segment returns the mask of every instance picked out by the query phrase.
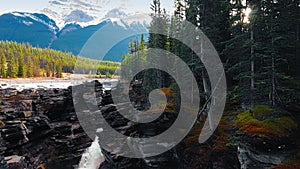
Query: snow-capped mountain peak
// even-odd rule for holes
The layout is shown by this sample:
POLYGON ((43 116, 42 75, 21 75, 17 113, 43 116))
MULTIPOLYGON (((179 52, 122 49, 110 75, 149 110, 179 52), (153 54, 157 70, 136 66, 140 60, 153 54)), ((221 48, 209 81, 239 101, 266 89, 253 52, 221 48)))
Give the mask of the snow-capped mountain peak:
POLYGON ((40 11, 45 14, 55 21, 59 28, 61 29, 66 25, 71 23, 75 23, 81 25, 79 26, 85 27, 89 25, 95 25, 99 23, 103 17, 102 11, 103 12, 101 5, 103 0, 51 0, 53 1, 49 1, 48 6, 40 11))
POLYGON ((49 27, 49 31, 50 30, 56 33, 56 31, 57 33, 59 28, 56 25, 55 21, 46 16, 46 15, 35 13, 34 14, 25 12, 12 12, 11 14, 17 17, 22 18, 23 18, 21 22, 28 26, 29 26, 33 24, 32 21, 34 21, 40 23, 49 27))
POLYGON ((129 16, 125 13, 125 12, 120 10, 120 9, 115 8, 111 10, 105 15, 104 19, 105 18, 124 18, 129 16))
POLYGON ((148 14, 140 13, 134 13, 128 14, 118 8, 114 8, 108 11, 109 8, 103 8, 110 2, 106 0, 53 0, 49 2, 48 6, 41 11, 41 12, 45 14, 55 21, 60 30, 64 28, 67 24, 76 24, 84 27, 92 25, 96 25, 108 19, 122 27, 126 28, 126 26, 130 26, 133 22, 137 22, 145 26, 149 24, 151 19, 148 14))

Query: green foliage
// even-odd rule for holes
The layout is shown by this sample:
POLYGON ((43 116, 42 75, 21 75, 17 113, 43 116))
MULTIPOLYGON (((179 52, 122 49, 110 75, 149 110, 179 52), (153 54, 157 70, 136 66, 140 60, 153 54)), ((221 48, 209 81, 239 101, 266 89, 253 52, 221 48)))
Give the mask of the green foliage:
POLYGON ((5 78, 6 76, 6 71, 7 63, 6 58, 3 52, 1 52, 0 55, 0 77, 5 78))
POLYGON ((94 70, 102 74, 106 74, 108 72, 113 75, 120 65, 119 63, 102 61, 89 59, 77 56, 73 56, 71 53, 67 53, 50 49, 35 48, 28 44, 19 44, 15 42, 8 42, 0 41, 0 77, 4 78, 7 77, 13 78, 20 77, 53 77, 62 78, 64 73, 73 73, 75 67, 76 65, 76 73, 86 74, 94 70))
POLYGON ((120 64, 115 62, 106 62, 104 63, 103 61, 103 63, 99 65, 97 71, 97 75, 104 75, 108 73, 112 75, 114 75, 118 73, 116 72, 120 66, 120 64))
MULTIPOLYGON (((299 2, 289 0, 285 1, 259 1, 227 0, 223 1, 219 0, 174 0, 175 6, 174 16, 168 17, 159 0, 154 0, 151 6, 152 14, 152 20, 149 30, 154 32, 158 31, 168 36, 157 34, 150 34, 147 47, 152 48, 159 48, 179 56, 189 67, 194 74, 199 87, 209 95, 211 90, 206 88, 204 83, 209 81, 208 75, 203 65, 194 52, 182 43, 177 40, 171 38, 171 35, 175 37, 186 36, 190 34, 180 35, 179 30, 184 29, 182 21, 187 20, 203 31, 215 47, 225 68, 228 87, 231 89, 229 99, 233 105, 242 104, 248 107, 252 107, 258 104, 265 104, 274 106, 292 102, 299 102, 299 94, 293 91, 300 89, 298 83, 289 84, 290 78, 299 79, 299 51, 300 47, 299 34, 299 2), (251 8, 251 14, 246 19, 245 12, 247 8, 251 8)), ((168 87, 174 83, 171 77, 160 71, 152 69, 144 72, 142 76, 137 78, 142 80, 146 91, 150 91, 156 88, 161 88, 168 87)), ((136 52, 137 46, 135 41, 131 41, 129 45, 130 53, 124 56, 123 60, 125 64, 122 68, 123 77, 130 75, 135 68, 142 65, 133 53, 136 52)), ((175 59, 164 63, 172 65, 170 66, 183 81, 186 76, 185 70, 181 70, 176 66, 177 60, 175 59)), ((145 63, 162 63, 163 57, 156 57, 146 52, 145 63)), ((254 112, 254 117, 262 120, 269 113, 262 111, 254 112)), ((193 41, 194 36, 188 39, 193 41)))
POLYGON ((17 76, 18 71, 17 68, 17 64, 16 59, 13 55, 13 58, 12 56, 8 62, 7 67, 7 76, 12 78, 16 78, 17 76))
MULTIPOLYGON (((237 117, 236 125, 240 130, 250 135, 252 135, 264 138, 270 138, 285 137, 289 135, 291 131, 295 130, 297 128, 297 124, 291 117, 287 116, 274 117, 270 116, 269 117, 264 119, 265 120, 260 120, 254 117, 254 116, 250 110, 240 113, 237 117)), ((268 113, 274 112, 275 110, 270 108, 266 106, 259 106, 255 107, 253 112, 268 113)))
POLYGON ((262 119, 267 116, 269 116, 270 117, 274 111, 271 107, 264 105, 257 105, 259 106, 255 106, 252 111, 253 112, 253 116, 257 119, 262 119))
POLYGON ((252 113, 268 113, 273 111, 275 110, 270 107, 266 105, 257 105, 259 106, 255 106, 252 111, 254 112, 252 113))
POLYGON ((106 77, 108 78, 112 78, 112 74, 111 74, 108 72, 106 72, 106 77))
POLYGON ((287 91, 287 86, 282 82, 292 77, 299 77, 297 72, 299 65, 299 49, 299 28, 293 23, 299 23, 299 2, 291 1, 246 1, 247 3, 243 5, 242 0, 234 0, 230 8, 236 12, 230 14, 230 28, 231 34, 229 39, 223 42, 226 48, 220 53, 228 58, 226 65, 228 81, 232 81, 233 85, 238 84, 240 87, 238 93, 243 95, 242 101, 245 105, 249 105, 251 101, 257 104, 270 104, 275 105, 280 102, 284 102, 291 101, 291 99, 284 99, 291 96, 287 91), (245 22, 243 12, 247 8, 251 8, 252 11, 249 17, 249 22, 245 22), (254 90, 250 86, 250 80, 254 80, 254 90), (254 63, 254 75, 251 71, 251 63, 254 63))
MULTIPOLYGON (((135 39, 137 40, 130 41, 129 48, 130 53, 126 55, 124 55, 122 59, 121 72, 121 76, 123 79, 127 79, 127 77, 134 75, 131 73, 139 69, 140 70, 143 68, 146 62, 146 43, 144 37, 144 35, 142 35, 140 40, 135 39)), ((135 79, 135 80, 140 79, 143 75, 139 74, 141 75, 136 76, 135 79)))

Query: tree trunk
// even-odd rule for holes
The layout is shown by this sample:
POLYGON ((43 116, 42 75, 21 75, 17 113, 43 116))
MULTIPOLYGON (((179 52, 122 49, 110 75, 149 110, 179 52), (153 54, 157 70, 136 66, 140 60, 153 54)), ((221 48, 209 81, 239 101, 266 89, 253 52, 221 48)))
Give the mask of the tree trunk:
POLYGON ((254 106, 254 97, 255 83, 254 85, 255 81, 255 77, 254 79, 255 73, 255 66, 254 51, 254 44, 253 46, 254 38, 253 26, 251 23, 251 43, 252 41, 251 48, 251 59, 250 57, 251 63, 251 99, 250 97, 251 101, 251 108, 255 107, 254 106))
POLYGON ((276 90, 275 77, 276 79, 275 75, 276 77, 275 72, 275 56, 273 53, 272 58, 272 90, 271 99, 273 107, 275 104, 275 96, 276 90))

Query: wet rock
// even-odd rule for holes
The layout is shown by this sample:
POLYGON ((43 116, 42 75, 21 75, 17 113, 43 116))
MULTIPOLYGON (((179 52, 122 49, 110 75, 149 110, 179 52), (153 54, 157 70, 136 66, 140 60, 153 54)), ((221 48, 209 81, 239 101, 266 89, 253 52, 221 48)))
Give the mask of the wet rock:
MULTIPOLYGON (((81 156, 85 149, 91 144, 92 140, 88 137, 80 126, 74 109, 71 90, 69 89, 27 89, 22 91, 18 91, 14 89, 0 89, 0 100, 1 104, 0 121, 4 124, 0 129, 2 144, 0 155, 0 168, 10 167, 14 169, 23 168, 30 169, 37 168, 37 166, 42 165, 48 168, 53 168, 57 169, 61 168, 74 169, 73 165, 78 164, 81 156)), ((101 87, 98 91, 102 91, 101 87)))
POLYGON ((14 169, 24 169, 26 167, 25 158, 22 156, 12 155, 14 156, 11 156, 5 157, 5 161, 6 159, 8 166, 9 164, 9 168, 14 169))
POLYGON ((284 160, 284 156, 276 154, 266 153, 260 152, 256 152, 252 150, 247 147, 238 147, 238 154, 239 160, 241 164, 241 169, 250 169, 265 168, 278 165, 284 160))

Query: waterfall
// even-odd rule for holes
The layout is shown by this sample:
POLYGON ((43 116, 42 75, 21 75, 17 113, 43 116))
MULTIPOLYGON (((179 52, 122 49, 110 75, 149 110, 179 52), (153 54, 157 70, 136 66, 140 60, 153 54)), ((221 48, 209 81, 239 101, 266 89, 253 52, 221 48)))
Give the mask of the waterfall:
MULTIPOLYGON (((101 148, 99 144, 99 137, 97 136, 96 135, 95 139, 89 148, 88 147, 82 156, 79 165, 77 169, 99 169, 101 163, 105 161, 105 158, 103 154, 102 153, 101 148)), ((97 132, 99 131, 98 129, 97 132)))

